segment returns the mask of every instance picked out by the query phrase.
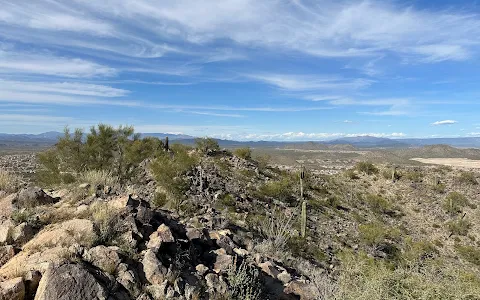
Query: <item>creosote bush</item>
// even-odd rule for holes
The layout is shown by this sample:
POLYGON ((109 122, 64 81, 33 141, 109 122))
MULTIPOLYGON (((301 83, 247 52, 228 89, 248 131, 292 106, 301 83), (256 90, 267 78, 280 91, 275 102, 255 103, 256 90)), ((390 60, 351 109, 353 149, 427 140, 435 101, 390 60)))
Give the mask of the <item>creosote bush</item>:
POLYGON ((471 226, 470 222, 468 220, 464 219, 459 219, 461 220, 454 220, 447 222, 447 227, 451 234, 454 235, 466 236, 471 226))
POLYGON ((464 208, 470 204, 468 200, 465 196, 460 193, 456 192, 452 192, 448 194, 443 203, 443 207, 449 215, 454 215, 458 213, 462 212, 463 208, 464 208))
POLYGON ((38 155, 40 166, 37 172, 37 179, 43 185, 49 186, 73 182, 85 173, 96 171, 109 173, 111 177, 116 177, 121 184, 133 178, 138 168, 138 164, 147 158, 153 157, 163 149, 163 143, 157 138, 147 138, 141 139, 139 134, 134 133, 134 128, 130 126, 114 128, 104 124, 100 124, 91 128, 89 133, 85 134, 81 129, 76 129, 72 134, 67 127, 63 136, 58 141, 55 147, 38 155))
POLYGON ((478 182, 475 176, 475 173, 472 172, 462 171, 459 177, 458 176, 458 181, 461 183, 473 185, 478 185, 478 182))
POLYGON ((0 170, 0 191, 10 192, 14 192, 18 187, 19 182, 19 178, 16 176, 6 171, 2 170, 0 170))
POLYGON ((235 149, 234 154, 235 155, 239 157, 244 159, 249 160, 251 159, 252 155, 251 149, 248 147, 244 147, 246 148, 241 148, 235 149))
POLYGON ((378 168, 370 162, 358 162, 355 167, 355 169, 359 171, 368 175, 378 174, 379 172, 378 168))
POLYGON ((202 138, 196 138, 195 141, 195 147, 203 153, 206 154, 213 154, 219 151, 220 149, 218 142, 215 139, 211 138, 206 137, 202 138))

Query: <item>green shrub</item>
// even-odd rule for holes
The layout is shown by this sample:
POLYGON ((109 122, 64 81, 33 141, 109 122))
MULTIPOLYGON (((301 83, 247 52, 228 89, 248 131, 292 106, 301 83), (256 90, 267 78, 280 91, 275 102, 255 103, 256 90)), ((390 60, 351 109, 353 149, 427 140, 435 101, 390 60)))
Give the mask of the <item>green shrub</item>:
POLYGON ((377 168, 370 162, 358 162, 355 167, 358 171, 364 173, 368 175, 378 174, 379 172, 378 168, 377 168))
POLYGON ((234 155, 235 155, 241 158, 248 160, 250 160, 252 155, 251 149, 248 147, 244 147, 246 148, 239 148, 234 151, 234 155))
POLYGON ((198 158, 193 154, 188 153, 189 148, 179 145, 172 145, 172 154, 163 151, 151 164, 151 169, 158 184, 166 191, 167 195, 171 200, 176 201, 178 205, 174 205, 177 209, 185 197, 185 192, 189 189, 190 183, 185 175, 194 168, 198 162, 198 158))
POLYGON ((376 223, 371 223, 359 225, 359 232, 360 240, 365 244, 371 246, 376 246, 382 243, 387 239, 395 241, 399 241, 401 237, 401 231, 397 229, 389 227, 383 224, 375 222, 376 223))
POLYGON ((467 261, 476 265, 480 266, 480 251, 477 247, 469 246, 468 245, 464 246, 457 244, 456 243, 455 248, 458 254, 467 261))
POLYGON ((12 174, 2 170, 0 170, 0 191, 11 192, 12 192, 16 191, 20 182, 20 179, 16 176, 12 174))
POLYGON ((37 172, 37 180, 43 185, 51 186, 63 183, 70 183, 81 174, 90 171, 105 171, 110 173, 112 177, 117 177, 122 184, 134 177, 139 168, 139 163, 149 157, 155 156, 162 148, 162 142, 155 138, 140 139, 140 135, 135 133, 133 127, 129 126, 116 128, 103 124, 91 128, 89 133, 85 135, 82 130, 76 129, 72 135, 67 127, 63 137, 59 139, 54 148, 39 154, 39 168, 37 172))
POLYGON ((473 185, 477 185, 478 183, 478 182, 474 173, 472 172, 470 172, 462 171, 458 179, 459 182, 461 183, 473 185))
POLYGON ((386 199, 379 195, 371 194, 367 194, 365 198, 366 203, 370 208, 373 212, 378 214, 387 212, 391 210, 392 206, 390 202, 386 199))
POLYGON ((166 193, 162 192, 157 192, 154 197, 152 201, 152 204, 156 207, 162 207, 166 205, 167 203, 167 197, 166 193))
POLYGON ((360 178, 357 174, 354 169, 348 169, 350 170, 346 170, 344 173, 345 176, 350 179, 355 180, 360 178))
POLYGON ((444 200, 443 207, 449 214, 454 215, 460 212, 462 212, 463 208, 469 205, 471 205, 470 204, 466 197, 463 195, 457 192, 450 192, 444 200))
POLYGON ((442 194, 446 192, 446 185, 442 183, 437 183, 439 184, 434 184, 432 187, 433 191, 438 192, 436 193, 440 193, 442 194))
POLYGON ((451 234, 453 235, 466 236, 471 226, 470 222, 464 219, 459 219, 461 220, 454 220, 447 222, 447 227, 451 234))
POLYGON ((258 188, 257 195, 261 198, 271 198, 276 199, 282 202, 288 203, 292 203, 296 198, 292 195, 292 191, 294 187, 293 179, 287 176, 283 176, 280 180, 270 181, 265 183, 258 188))
POLYGON ((409 171, 404 174, 404 177, 409 180, 413 182, 417 183, 421 182, 423 178, 423 174, 420 171, 416 170, 412 170, 414 171, 409 171))
POLYGON ((215 139, 206 137, 204 138, 196 138, 195 141, 195 145, 198 150, 205 154, 215 153, 219 151, 220 149, 218 142, 215 139))

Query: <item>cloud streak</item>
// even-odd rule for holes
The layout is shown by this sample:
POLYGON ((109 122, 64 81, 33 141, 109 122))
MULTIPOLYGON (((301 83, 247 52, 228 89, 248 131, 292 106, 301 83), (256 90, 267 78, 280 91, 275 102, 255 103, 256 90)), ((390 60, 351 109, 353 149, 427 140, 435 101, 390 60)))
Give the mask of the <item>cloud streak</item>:
POLYGON ((458 123, 458 121, 452 120, 441 120, 443 121, 438 121, 431 123, 431 125, 436 126, 446 125, 450 125, 458 123))

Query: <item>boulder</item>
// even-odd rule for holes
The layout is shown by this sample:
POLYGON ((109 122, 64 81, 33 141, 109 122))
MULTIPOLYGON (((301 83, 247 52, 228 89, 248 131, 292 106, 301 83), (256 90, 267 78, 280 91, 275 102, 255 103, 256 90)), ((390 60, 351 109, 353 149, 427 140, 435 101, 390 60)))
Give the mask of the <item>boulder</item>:
POLYGON ((38 286, 42 276, 40 272, 34 270, 30 270, 25 275, 24 274, 26 299, 33 299, 38 288, 38 286))
POLYGON ((13 203, 15 200, 17 196, 17 194, 11 194, 11 195, 4 197, 0 197, 0 221, 5 220, 10 218, 13 210, 13 203))
POLYGON ((57 202, 61 199, 57 198, 54 198, 49 195, 43 190, 37 187, 28 187, 28 188, 21 190, 14 201, 13 204, 15 208, 32 208, 36 206, 43 205, 52 204, 57 202))
POLYGON ((108 247, 101 245, 88 250, 84 255, 83 258, 90 263, 105 272, 111 274, 115 272, 118 266, 122 262, 118 254, 118 247, 108 247))
POLYGON ((50 268, 46 271, 41 280, 34 300, 68 300, 72 299, 93 300, 105 300, 109 299, 109 294, 105 287, 90 273, 83 267, 77 264, 67 264, 54 268, 50 268))
POLYGON ((12 231, 14 227, 14 224, 9 220, 5 220, 7 221, 0 222, 0 244, 3 244, 13 242, 11 241, 12 235, 12 231))
POLYGON ((17 278, 2 282, 0 282, 0 300, 23 300, 25 296, 25 286, 22 277, 17 278))
POLYGON ((158 260, 155 253, 151 250, 147 250, 142 261, 143 268, 144 274, 145 272, 145 277, 151 284, 155 285, 159 285, 163 283, 166 277, 168 271, 166 267, 158 260))
POLYGON ((233 256, 226 254, 224 249, 220 248, 219 250, 214 251, 214 253, 218 256, 216 256, 213 270, 217 273, 219 273, 226 272, 229 267, 233 264, 233 256))
POLYGON ((296 296, 301 300, 313 300, 318 299, 317 295, 318 293, 313 285, 304 282, 299 280, 294 280, 287 284, 284 290, 285 294, 292 294, 296 296))
POLYGON ((13 242, 17 245, 22 245, 29 241, 35 234, 34 228, 30 225, 26 223, 22 223, 14 228, 12 231, 12 236, 13 242))
POLYGON ((14 247, 10 245, 6 245, 8 246, 1 246, 0 249, 0 267, 4 265, 6 263, 12 258, 14 257, 15 253, 14 247))
POLYGON ((211 273, 210 273, 205 276, 206 284, 209 290, 218 293, 222 295, 226 294, 228 287, 226 283, 222 278, 215 274, 211 273))
POLYGON ((175 242, 175 240, 171 232, 169 227, 164 224, 161 224, 158 229, 150 235, 149 240, 147 244, 147 248, 152 250, 155 253, 157 253, 163 243, 171 243, 175 242))
POLYGON ((41 231, 31 240, 23 246, 23 251, 35 250, 48 247, 59 246, 68 247, 76 243, 80 244, 81 246, 90 247, 93 243, 97 236, 94 230, 94 225, 92 221, 84 219, 73 219, 59 224, 54 224, 45 228, 41 231))
POLYGON ((209 268, 206 266, 202 264, 200 264, 196 266, 196 270, 198 274, 202 276, 206 273, 208 272, 209 268))

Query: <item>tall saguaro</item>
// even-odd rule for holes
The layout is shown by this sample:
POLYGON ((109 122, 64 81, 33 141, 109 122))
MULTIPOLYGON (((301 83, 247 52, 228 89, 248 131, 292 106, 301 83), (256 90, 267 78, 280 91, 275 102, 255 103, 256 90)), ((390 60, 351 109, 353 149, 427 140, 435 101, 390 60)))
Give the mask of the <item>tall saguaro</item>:
POLYGON ((306 202, 304 198, 303 179, 304 181, 305 175, 305 169, 303 165, 301 166, 300 179, 300 197, 302 202, 301 215, 301 236, 304 238, 306 235, 306 224, 307 218, 306 213, 307 215, 306 208, 306 202))

